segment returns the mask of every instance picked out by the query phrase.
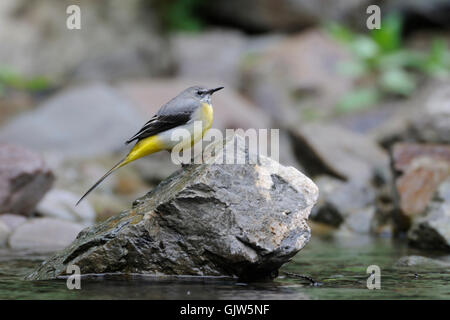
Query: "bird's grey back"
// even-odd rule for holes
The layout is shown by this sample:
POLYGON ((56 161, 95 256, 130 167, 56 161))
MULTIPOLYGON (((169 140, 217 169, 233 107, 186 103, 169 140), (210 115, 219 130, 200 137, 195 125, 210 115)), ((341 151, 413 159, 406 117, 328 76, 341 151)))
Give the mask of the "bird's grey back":
POLYGON ((164 105, 163 105, 157 113, 158 116, 171 115, 179 114, 183 113, 188 114, 192 114, 196 109, 202 105, 201 101, 193 95, 192 91, 201 87, 190 87, 179 94, 164 105))

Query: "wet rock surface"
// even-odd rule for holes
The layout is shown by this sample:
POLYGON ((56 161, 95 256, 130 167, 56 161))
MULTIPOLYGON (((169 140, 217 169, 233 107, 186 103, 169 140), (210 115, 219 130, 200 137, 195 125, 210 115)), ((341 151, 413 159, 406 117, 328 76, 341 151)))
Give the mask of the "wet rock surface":
POLYGON ((450 252, 450 179, 448 179, 441 184, 434 195, 432 200, 427 207, 425 215, 416 219, 408 233, 408 239, 411 245, 422 249, 439 250, 450 252))
POLYGON ((0 220, 0 248, 5 246, 7 242, 9 235, 11 231, 9 227, 4 222, 0 220))
POLYGON ((414 218, 424 213, 440 184, 447 179, 450 174, 450 147, 446 145, 431 145, 411 143, 399 143, 393 146, 392 155, 392 162, 394 173, 396 174, 395 185, 397 209, 397 223, 400 230, 407 230, 409 226, 414 218))
POLYGON ((54 180, 53 174, 40 156, 24 148, 0 142, 0 213, 12 213, 24 215, 28 215, 32 213, 36 205, 50 188, 54 180))
POLYGON ((450 262, 441 261, 436 259, 421 256, 413 255, 411 256, 406 256, 399 259, 395 264, 396 267, 410 267, 431 268, 435 268, 450 267, 450 262))
MULTIPOLYGON (((305 222, 318 196, 318 189, 310 179, 292 167, 284 167, 270 159, 260 155, 259 164, 224 164, 212 163, 221 157, 220 153, 206 158, 207 163, 186 166, 164 181, 147 195, 135 201, 133 208, 95 226, 83 230, 69 247, 51 258, 29 275, 28 279, 53 279, 64 275, 68 264, 77 264, 83 274, 94 273, 140 273, 160 275, 232 276, 245 279, 266 278, 275 275, 279 267, 305 246, 310 237, 310 229, 305 222)), ((234 136, 226 141, 225 149, 234 147, 234 142, 238 142, 237 159, 249 155, 248 150, 242 146, 242 138, 234 136)), ((220 141, 206 148, 210 151, 223 146, 220 141)))

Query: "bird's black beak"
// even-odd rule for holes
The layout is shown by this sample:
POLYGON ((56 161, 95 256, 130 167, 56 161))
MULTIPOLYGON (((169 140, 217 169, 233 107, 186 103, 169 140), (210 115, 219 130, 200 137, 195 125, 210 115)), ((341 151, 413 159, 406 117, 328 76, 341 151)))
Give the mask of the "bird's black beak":
POLYGON ((216 87, 218 88, 211 89, 206 92, 211 95, 217 91, 218 91, 224 88, 225 87, 216 87))

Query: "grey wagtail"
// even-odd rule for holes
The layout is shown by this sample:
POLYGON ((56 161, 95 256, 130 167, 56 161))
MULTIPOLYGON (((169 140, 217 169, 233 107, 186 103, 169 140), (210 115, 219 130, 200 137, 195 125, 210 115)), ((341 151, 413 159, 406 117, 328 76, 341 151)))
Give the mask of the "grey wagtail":
POLYGON ((81 198, 77 203, 77 205, 107 177, 116 170, 142 157, 164 150, 171 150, 180 142, 171 140, 171 136, 174 131, 181 128, 186 129, 190 132, 190 146, 199 141, 210 128, 213 120, 213 110, 211 102, 211 96, 215 92, 224 88, 222 87, 211 89, 198 86, 194 86, 187 89, 161 107, 157 113, 134 135, 126 141, 126 145, 136 140, 137 142, 125 158, 124 158, 112 168, 91 187, 81 198), (194 129, 194 121, 202 121, 202 130, 198 134, 194 129))

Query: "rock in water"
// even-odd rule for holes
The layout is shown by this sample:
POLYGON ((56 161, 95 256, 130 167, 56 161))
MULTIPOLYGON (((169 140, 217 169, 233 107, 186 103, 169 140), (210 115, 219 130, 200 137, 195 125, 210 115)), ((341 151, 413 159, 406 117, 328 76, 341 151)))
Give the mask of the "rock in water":
POLYGON ((450 263, 436 259, 420 256, 413 255, 409 256, 405 256, 399 259, 394 265, 396 267, 413 267, 418 268, 416 267, 425 268, 436 268, 449 267, 450 263))
POLYGON ((394 189, 396 198, 397 214, 396 218, 397 222, 397 228, 401 231, 407 231, 414 219, 427 212, 427 207, 431 201, 440 184, 450 177, 450 146, 446 145, 430 144, 402 143, 396 143, 392 149, 392 167, 394 175, 396 176, 394 189))
POLYGON ((435 194, 432 200, 427 207, 425 216, 420 217, 415 220, 408 234, 408 240, 411 245, 422 249, 443 251, 450 252, 450 178, 449 178, 441 184, 435 194))
MULTIPOLYGON (((220 155, 216 152, 216 156, 205 156, 208 163, 187 165, 165 180, 143 198, 136 200, 132 208, 100 224, 83 230, 69 247, 52 257, 26 278, 32 280, 57 278, 65 275, 67 265, 74 264, 80 267, 82 274, 97 273, 140 273, 154 275, 230 276, 245 279, 267 278, 274 275, 280 266, 290 260, 310 240, 310 229, 306 222, 310 212, 318 197, 318 188, 310 179, 292 167, 284 167, 268 157, 259 156, 258 164, 219 164, 220 155)), ((234 135, 223 144, 218 140, 204 150, 234 150, 235 142, 239 146, 234 154, 235 159, 251 155, 243 144, 244 139, 234 135)))
POLYGON ((13 145, 5 144, 0 142, 0 213, 10 213, 28 215, 32 213, 36 205, 51 187, 54 180, 54 175, 44 162, 44 160, 36 154, 26 149, 13 145))
POLYGON ((8 238, 10 234, 10 229, 4 222, 0 220, 0 248, 6 245, 8 238))

